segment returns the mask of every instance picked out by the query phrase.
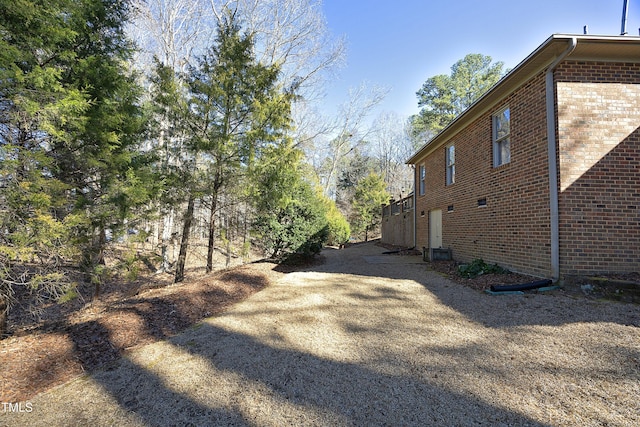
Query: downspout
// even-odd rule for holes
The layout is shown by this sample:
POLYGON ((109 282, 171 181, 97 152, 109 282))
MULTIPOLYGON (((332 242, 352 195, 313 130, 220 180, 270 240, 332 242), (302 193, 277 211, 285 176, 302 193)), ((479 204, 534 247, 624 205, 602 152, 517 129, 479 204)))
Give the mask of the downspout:
POLYGON ((559 197, 558 190, 559 186, 557 164, 557 144, 555 120, 556 115, 554 87, 554 71, 558 64, 575 49, 577 42, 577 38, 572 36, 569 46, 548 68, 546 72, 546 111, 548 150, 549 181, 550 203, 551 263, 551 276, 554 281, 560 278, 559 231, 559 197))
POLYGON ((417 250, 417 189, 418 191, 417 183, 418 185, 415 165, 413 165, 414 186, 413 191, 413 248, 417 250))

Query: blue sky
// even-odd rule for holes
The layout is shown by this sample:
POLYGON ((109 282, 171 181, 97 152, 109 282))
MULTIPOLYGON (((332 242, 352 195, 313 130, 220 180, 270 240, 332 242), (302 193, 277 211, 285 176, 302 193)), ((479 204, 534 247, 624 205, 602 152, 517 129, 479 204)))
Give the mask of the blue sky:
MULTIPOLYGON (((393 111, 407 116, 418 111, 415 93, 428 78, 438 74, 449 74, 451 65, 469 53, 478 53, 491 56, 494 61, 504 61, 506 68, 514 68, 553 33, 582 34, 584 25, 588 25, 590 35, 620 35, 623 0, 487 0, 483 1, 455 0, 323 0, 323 9, 332 35, 347 37, 347 64, 340 70, 339 78, 326 88, 327 96, 324 109, 332 109, 346 101, 349 88, 359 86, 363 81, 383 86, 392 90, 377 111, 393 111)), ((629 34, 637 37, 640 25, 640 0, 629 0, 627 28, 629 34)))

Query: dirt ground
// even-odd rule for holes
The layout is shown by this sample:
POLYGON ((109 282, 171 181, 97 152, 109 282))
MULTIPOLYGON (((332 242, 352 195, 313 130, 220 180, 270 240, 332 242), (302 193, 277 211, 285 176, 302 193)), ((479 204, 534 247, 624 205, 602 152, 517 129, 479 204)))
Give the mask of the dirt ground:
POLYGON ((416 256, 389 256, 373 243, 340 250, 328 249, 323 252, 325 263, 287 274, 274 270, 271 264, 253 264, 196 280, 176 293, 174 287, 145 291, 109 308, 94 307, 68 322, 68 330, 52 328, 10 338, 0 343, 0 364, 2 383, 0 425, 493 425, 634 426, 640 424, 640 309, 639 305, 592 300, 560 290, 539 294, 491 296, 447 279, 416 256), (62 380, 75 379, 36 395, 62 380), (32 363, 31 367, 16 374, 23 363, 32 363), (175 333, 207 316, 181 334, 175 333))
POLYGON ((155 275, 126 286, 107 286, 101 299, 95 302, 86 303, 80 298, 72 304, 60 306, 50 305, 37 322, 17 310, 12 316, 12 335, 0 342, 0 402, 19 402, 28 400, 37 394, 87 372, 92 372, 116 360, 132 349, 173 336, 205 318, 219 313, 279 279, 283 274, 271 263, 254 263, 206 276, 193 271, 184 283, 172 286, 172 276, 168 274, 155 275))
MULTIPOLYGON (((0 343, 0 402, 21 402, 32 398, 37 394, 87 372, 92 372, 119 358, 128 350, 173 336, 209 316, 220 313, 232 305, 282 278, 284 271, 294 271, 303 267, 284 267, 262 262, 245 265, 232 271, 224 271, 207 277, 197 268, 191 268, 186 281, 179 285, 171 285, 173 277, 169 274, 145 274, 137 281, 125 283, 114 280, 103 285, 101 300, 86 303, 93 289, 82 289, 84 297, 63 305, 52 304, 35 320, 22 310, 14 310, 10 318, 12 337, 0 343)), ((445 276, 462 284, 480 290, 488 289, 492 284, 521 283, 528 281, 531 277, 515 274, 489 274, 469 280, 457 275, 455 262, 437 262, 429 264, 431 268, 445 276)), ((385 252, 398 249, 376 243, 385 252)), ((416 253, 403 250, 392 255, 415 255, 416 253)), ((322 263, 322 256, 317 262, 322 263)))

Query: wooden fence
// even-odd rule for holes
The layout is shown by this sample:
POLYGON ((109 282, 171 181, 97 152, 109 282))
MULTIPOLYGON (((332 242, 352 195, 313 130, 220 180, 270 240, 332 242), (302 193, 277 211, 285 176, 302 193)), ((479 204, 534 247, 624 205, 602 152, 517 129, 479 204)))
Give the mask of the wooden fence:
POLYGON ((389 204, 382 206, 382 222, 381 231, 382 235, 381 239, 382 243, 392 244, 392 245, 408 247, 409 248, 414 246, 414 208, 413 204, 414 200, 413 195, 409 196, 399 200, 391 200, 389 204))

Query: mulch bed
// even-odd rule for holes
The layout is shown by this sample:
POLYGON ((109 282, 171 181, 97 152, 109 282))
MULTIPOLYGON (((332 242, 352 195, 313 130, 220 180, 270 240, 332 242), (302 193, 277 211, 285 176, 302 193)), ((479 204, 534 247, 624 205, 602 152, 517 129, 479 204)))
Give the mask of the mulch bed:
POLYGON ((460 275, 458 271, 458 264, 454 261, 434 261, 429 263, 433 270, 445 276, 451 280, 471 288, 482 291, 489 289, 493 286, 498 285, 508 285, 528 283, 540 279, 535 277, 511 272, 499 274, 493 273, 480 275, 473 278, 465 278, 460 275))
MULTIPOLYGON (((486 290, 495 285, 507 285, 527 283, 539 279, 535 277, 517 273, 489 274, 483 274, 471 279, 462 277, 458 271, 459 262, 453 261, 433 261, 429 263, 430 268, 451 280, 471 288, 482 291, 486 290)), ((378 242, 377 245, 386 249, 389 255, 421 255, 421 252, 414 249, 408 249, 404 247, 391 245, 378 242)))
POLYGON ((12 316, 13 326, 10 337, 0 341, 0 402, 18 402, 28 400, 37 394, 80 375, 105 366, 121 357, 129 349, 167 338, 180 332, 204 318, 223 312, 227 308, 269 285, 283 274, 273 263, 254 263, 204 276, 193 277, 178 285, 170 285, 170 275, 151 276, 147 282, 132 284, 124 284, 116 291, 117 284, 111 284, 99 301, 85 305, 80 298, 67 306, 53 305, 39 322, 22 321, 14 317, 24 315, 19 312, 12 316))
MULTIPOLYGON (((563 283, 561 292, 574 297, 584 297, 597 299, 601 298, 627 302, 637 302, 640 298, 636 296, 631 296, 628 289, 624 289, 624 296, 620 291, 619 281, 636 287, 635 295, 640 294, 640 273, 634 273, 610 274, 593 277, 565 277, 563 283), (581 286, 590 283, 596 283, 592 292, 585 292, 581 286)), ((539 280, 541 278, 512 272, 500 274, 484 274, 471 278, 466 278, 460 275, 458 268, 460 263, 453 261, 429 261, 430 268, 442 275, 455 282, 480 291, 489 290, 491 286, 523 284, 539 280)), ((418 250, 376 242, 377 245, 386 249, 389 255, 421 255, 418 250)))

